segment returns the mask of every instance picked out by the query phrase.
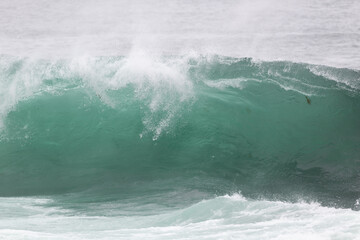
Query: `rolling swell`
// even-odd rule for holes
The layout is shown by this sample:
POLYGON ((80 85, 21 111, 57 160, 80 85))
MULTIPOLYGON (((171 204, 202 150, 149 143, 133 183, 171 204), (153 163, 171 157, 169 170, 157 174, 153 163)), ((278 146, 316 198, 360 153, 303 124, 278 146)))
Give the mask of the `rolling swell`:
POLYGON ((148 189, 161 189, 165 191, 176 189, 194 189, 214 194, 224 194, 241 191, 244 196, 273 198, 288 200, 303 198, 319 201, 326 205, 355 208, 354 204, 360 196, 359 190, 360 140, 360 74, 358 70, 354 70, 287 62, 258 62, 251 59, 239 59, 216 56, 206 57, 153 57, 141 52, 136 52, 127 57, 108 57, 55 60, 37 60, 4 56, 0 58, 0 121, 1 131, 0 154, 0 194, 4 196, 37 195, 82 191, 121 194, 148 189))

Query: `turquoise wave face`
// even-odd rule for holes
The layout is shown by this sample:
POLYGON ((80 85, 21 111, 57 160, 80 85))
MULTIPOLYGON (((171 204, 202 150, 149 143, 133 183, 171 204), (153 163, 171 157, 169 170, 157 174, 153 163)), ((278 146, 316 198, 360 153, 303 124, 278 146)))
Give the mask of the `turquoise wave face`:
POLYGON ((208 194, 226 194, 241 191, 244 196, 286 200, 307 199, 315 200, 327 205, 353 208, 360 195, 358 187, 360 183, 360 71, 288 62, 260 62, 250 59, 239 59, 216 56, 204 57, 176 57, 156 58, 139 52, 128 57, 111 57, 53 60, 20 59, 6 56, 0 57, 0 124, 1 130, 0 153, 0 196, 38 195, 79 192, 101 195, 122 196, 178 190, 199 191, 208 194))

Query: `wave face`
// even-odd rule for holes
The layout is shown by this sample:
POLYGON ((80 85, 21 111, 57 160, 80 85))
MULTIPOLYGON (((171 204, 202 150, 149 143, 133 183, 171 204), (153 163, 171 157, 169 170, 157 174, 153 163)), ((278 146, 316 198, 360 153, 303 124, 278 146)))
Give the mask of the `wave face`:
POLYGON ((231 58, 216 56, 153 57, 143 52, 134 52, 127 57, 78 58, 57 60, 22 58, 4 56, 0 57, 0 195, 6 197, 81 193, 99 197, 95 201, 131 197, 160 192, 184 192, 181 198, 174 197, 171 204, 192 203, 207 196, 223 195, 241 191, 247 198, 293 201, 301 199, 316 201, 323 205, 357 209, 360 190, 360 71, 289 62, 262 62, 247 58, 231 58))

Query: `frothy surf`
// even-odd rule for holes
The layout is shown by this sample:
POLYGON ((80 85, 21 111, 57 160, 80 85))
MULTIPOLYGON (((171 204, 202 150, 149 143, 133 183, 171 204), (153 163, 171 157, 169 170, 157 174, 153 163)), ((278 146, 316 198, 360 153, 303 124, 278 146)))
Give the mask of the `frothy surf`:
MULTIPOLYGON (((3 213, 0 219, 1 228, 0 233, 4 239, 67 239, 71 238, 80 239, 144 239, 186 239, 190 238, 205 239, 227 239, 236 238, 257 239, 261 238, 270 239, 359 239, 360 219, 359 213, 346 209, 338 209, 323 207, 316 203, 286 203, 277 201, 255 200, 247 199, 238 194, 217 197, 199 202, 181 209, 169 209, 159 214, 148 214, 145 208, 141 215, 132 215, 92 216, 93 208, 106 209, 102 204, 93 205, 86 213, 72 209, 68 209, 46 206, 53 200, 41 198, 0 198, 0 206, 3 213)), ((113 207, 125 207, 116 203, 106 203, 106 205, 113 204, 113 207)), ((135 208, 135 206, 128 205, 127 207, 135 208)), ((137 204, 137 199, 132 205, 137 204)))

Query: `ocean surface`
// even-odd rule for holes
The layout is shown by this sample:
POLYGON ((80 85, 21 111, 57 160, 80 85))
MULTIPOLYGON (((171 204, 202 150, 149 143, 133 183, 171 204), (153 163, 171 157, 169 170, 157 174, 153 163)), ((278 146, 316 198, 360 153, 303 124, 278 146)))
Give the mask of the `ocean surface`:
POLYGON ((360 2, 356 0, 214 1, 108 0, 104 1, 2 0, 0 4, 0 239, 285 239, 360 239, 360 2))

